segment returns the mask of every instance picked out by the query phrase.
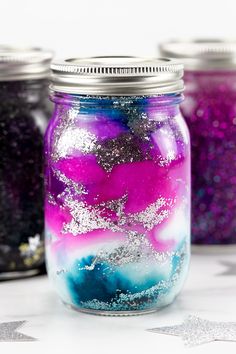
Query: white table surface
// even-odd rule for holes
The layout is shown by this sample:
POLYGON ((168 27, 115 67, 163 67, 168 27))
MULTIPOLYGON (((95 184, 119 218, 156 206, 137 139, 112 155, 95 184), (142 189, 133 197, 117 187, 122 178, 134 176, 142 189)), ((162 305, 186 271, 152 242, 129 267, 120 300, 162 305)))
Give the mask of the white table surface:
POLYGON ((0 282, 0 322, 16 321, 25 320, 29 322, 18 331, 37 338, 37 342, 6 343, 0 342, 0 353, 30 354, 39 353, 45 354, 74 353, 86 354, 95 353, 100 354, 132 353, 137 354, 188 353, 192 354, 211 353, 236 353, 236 342, 214 342, 191 348, 185 347, 181 338, 149 332, 145 329, 161 326, 167 326, 181 323, 184 318, 189 315, 196 315, 205 319, 219 321, 236 321, 236 252, 216 254, 193 254, 188 278, 182 293, 171 306, 155 313, 141 316, 123 317, 104 317, 84 314, 68 309, 60 303, 46 276, 40 276, 22 280, 0 282), (227 272, 229 268, 222 264, 225 261, 235 263, 235 275, 222 275, 222 273, 227 272))

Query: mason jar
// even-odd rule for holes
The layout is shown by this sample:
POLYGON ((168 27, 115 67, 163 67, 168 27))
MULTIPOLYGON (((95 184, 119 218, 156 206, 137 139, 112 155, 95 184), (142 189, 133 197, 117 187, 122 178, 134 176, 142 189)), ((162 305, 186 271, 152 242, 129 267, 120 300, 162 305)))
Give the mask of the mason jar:
POLYGON ((53 54, 49 51, 33 48, 25 49, 0 47, 0 149, 1 153, 0 168, 0 279, 12 278, 36 274, 41 270, 44 260, 43 233, 44 229, 43 208, 43 136, 50 114, 48 95, 48 85, 49 65, 53 54))
POLYGON ((236 240, 236 135, 236 42, 229 42, 217 40, 211 41, 203 41, 199 40, 192 42, 176 42, 164 43, 161 47, 162 54, 177 58, 184 62, 185 68, 184 78, 186 87, 184 101, 181 105, 181 109, 190 130, 192 146, 192 243, 200 245, 212 245, 235 244, 236 240))
POLYGON ((100 57, 84 59, 70 59, 52 64, 51 98, 55 106, 45 137, 45 183, 46 187, 45 216, 46 249, 48 273, 62 301, 74 309, 95 314, 118 315, 137 314, 154 311, 172 302, 181 289, 187 272, 189 260, 190 218, 190 158, 188 130, 179 110, 179 105, 182 100, 183 83, 182 79, 183 67, 171 60, 148 60, 130 57, 100 57))

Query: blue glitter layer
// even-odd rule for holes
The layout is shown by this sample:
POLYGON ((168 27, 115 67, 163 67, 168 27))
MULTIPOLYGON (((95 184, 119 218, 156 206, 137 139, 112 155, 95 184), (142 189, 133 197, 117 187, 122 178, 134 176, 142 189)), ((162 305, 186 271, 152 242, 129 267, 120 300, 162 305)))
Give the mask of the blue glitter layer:
POLYGON ((144 282, 137 284, 117 267, 111 272, 111 267, 108 263, 96 264, 93 270, 81 269, 91 264, 94 257, 91 255, 80 260, 76 260, 70 271, 65 274, 66 285, 71 299, 71 303, 75 306, 82 309, 86 309, 110 311, 145 310, 155 307, 160 307, 167 302, 171 302, 176 295, 175 286, 179 284, 180 280, 187 269, 188 260, 187 260, 185 251, 176 252, 171 261, 171 271, 167 279, 164 275, 157 276, 152 273, 147 275, 144 282), (170 297, 170 301, 165 300, 170 297))

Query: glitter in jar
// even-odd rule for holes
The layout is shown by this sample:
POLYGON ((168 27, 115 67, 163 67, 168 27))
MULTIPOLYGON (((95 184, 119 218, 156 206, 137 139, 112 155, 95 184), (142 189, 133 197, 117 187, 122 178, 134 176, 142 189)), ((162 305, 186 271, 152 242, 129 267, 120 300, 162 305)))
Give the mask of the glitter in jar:
POLYGON ((57 145, 57 153, 61 158, 71 154, 72 153, 78 151, 85 153, 87 153, 92 152, 96 145, 96 137, 92 134, 88 132, 84 129, 79 129, 75 127, 73 127, 65 130, 58 140, 57 145))
POLYGON ((44 260, 44 255, 43 232, 44 228, 43 211, 43 136, 50 114, 50 109, 47 94, 47 79, 39 80, 18 81, 0 82, 0 94, 1 98, 0 109, 0 124, 1 128, 0 137, 0 149, 1 153, 0 170, 0 273, 7 272, 11 278, 10 272, 14 271, 22 272, 42 267, 44 260))
MULTIPOLYGON (((182 133, 175 116, 169 117, 164 113, 162 125, 152 122, 148 123, 148 111, 143 113, 136 102, 135 119, 132 115, 133 109, 126 109, 124 99, 122 108, 118 105, 110 105, 109 128, 106 139, 102 130, 102 140, 98 133, 100 129, 99 121, 90 118, 88 107, 85 137, 93 137, 94 144, 89 151, 81 148, 73 148, 68 156, 61 151, 54 160, 54 148, 57 150, 60 139, 55 128, 53 137, 57 142, 48 158, 47 163, 51 176, 46 182, 47 193, 46 210, 46 225, 49 271, 51 275, 55 274, 55 282, 60 278, 60 285, 68 289, 70 297, 66 301, 79 308, 109 311, 143 310, 162 307, 175 297, 179 286, 185 277, 188 261, 189 220, 177 229, 174 225, 175 215, 179 213, 182 219, 188 220, 188 203, 189 197, 188 178, 188 147, 186 143, 186 135, 182 133), (164 156, 151 135, 157 131, 164 136, 164 141, 169 143, 170 148, 164 156), (171 134, 167 133, 168 120, 171 121, 171 134), (65 253, 62 259, 53 253, 54 246, 59 255, 65 253), (159 237, 165 230, 165 237, 159 237), (153 150, 147 149, 146 142, 153 150), (128 117, 124 120, 124 111, 128 117), (147 127, 143 135, 143 126, 147 127), (92 282, 94 291, 89 286, 92 282), (123 119, 118 119, 120 113, 123 119), (118 134, 115 138, 114 131, 118 134), (179 172, 174 172, 177 167, 179 172)), ((74 116, 70 124, 81 132, 81 126, 85 129, 78 111, 78 119, 74 116)), ((100 98, 97 102, 96 110, 101 116, 103 112, 100 98)), ((62 122, 62 115, 59 125, 68 131, 69 127, 62 122)), ((130 103, 132 98, 127 98, 127 107, 130 103)), ((68 119, 68 111, 64 118, 68 119)), ((84 143, 80 141, 77 146, 84 143)), ((104 125, 104 119, 100 122, 104 125)), ((148 109, 148 99, 146 103, 148 109)))
POLYGON ((230 72, 193 72, 187 71, 185 75, 186 91, 185 93, 186 101, 182 103, 182 111, 190 130, 192 147, 192 241, 197 244, 229 244, 236 243, 236 220, 235 216, 236 208, 236 202, 232 196, 236 194, 236 182, 234 178, 236 171, 235 167, 236 155, 236 149, 235 140, 236 130, 234 122, 236 111, 236 96, 234 88, 236 79, 236 75, 234 71, 230 72), (192 86, 193 81, 195 83, 194 90, 192 86), (224 90, 221 89, 223 82, 224 90))
POLYGON ((48 272, 63 302, 78 310, 99 314, 114 315, 126 315, 153 311, 171 303, 180 291, 187 274, 190 254, 190 147, 188 129, 180 113, 179 105, 182 100, 183 83, 181 79, 183 72, 182 65, 164 60, 154 60, 154 67, 142 59, 112 58, 73 59, 53 64, 52 93, 51 97, 56 106, 45 137, 45 163, 45 228, 48 272), (115 59, 118 63, 110 65, 115 59))
POLYGON ((144 158, 140 149, 137 137, 136 137, 131 134, 122 134, 117 138, 110 140, 104 142, 98 145, 95 153, 97 157, 98 162, 106 171, 110 172, 115 165, 127 162, 141 161, 144 158))

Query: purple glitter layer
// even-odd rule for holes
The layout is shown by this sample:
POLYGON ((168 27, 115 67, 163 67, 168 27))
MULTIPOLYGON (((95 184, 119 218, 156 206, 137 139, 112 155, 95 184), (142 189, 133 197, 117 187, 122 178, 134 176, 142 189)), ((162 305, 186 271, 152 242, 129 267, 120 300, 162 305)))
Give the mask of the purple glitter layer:
POLYGON ((229 244, 236 243, 236 154, 236 72, 186 72, 185 77, 186 90, 185 95, 185 100, 182 105, 182 111, 190 129, 192 144, 192 186, 193 190, 192 199, 192 242, 198 244, 229 244))

